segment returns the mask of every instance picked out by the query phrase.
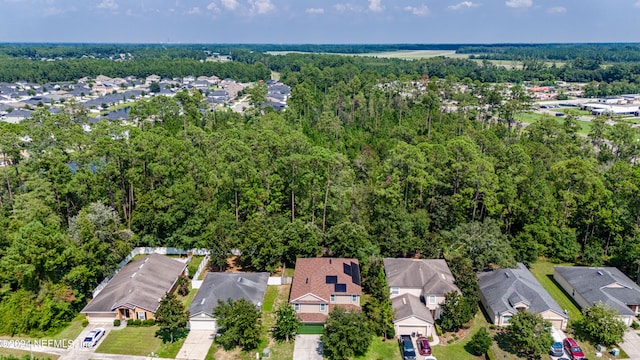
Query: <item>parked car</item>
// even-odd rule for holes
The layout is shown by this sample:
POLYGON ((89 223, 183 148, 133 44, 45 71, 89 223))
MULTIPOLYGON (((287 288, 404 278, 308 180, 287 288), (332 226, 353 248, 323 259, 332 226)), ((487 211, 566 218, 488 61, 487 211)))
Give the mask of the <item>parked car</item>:
POLYGON ((411 336, 407 335, 401 335, 399 339, 402 354, 403 360, 416 360, 416 354, 415 350, 411 336))
POLYGON ((97 343, 105 333, 105 329, 103 328, 97 328, 95 329, 90 331, 88 335, 84 338, 83 343, 83 347, 92 347, 96 345, 97 343))
POLYGON ((568 355, 571 360, 583 360, 584 358, 584 354, 582 350, 577 343, 573 338, 567 338, 563 340, 563 344, 564 348, 568 355))
POLYGON ((420 355, 430 355, 433 353, 432 352, 429 341, 426 337, 419 337, 417 341, 417 345, 418 351, 420 355))
POLYGON ((554 342, 551 347, 550 350, 550 355, 555 356, 562 356, 564 355, 563 344, 560 342, 554 342))
POLYGON ((427 356, 423 359, 426 360, 437 360, 436 357, 432 356, 427 356))

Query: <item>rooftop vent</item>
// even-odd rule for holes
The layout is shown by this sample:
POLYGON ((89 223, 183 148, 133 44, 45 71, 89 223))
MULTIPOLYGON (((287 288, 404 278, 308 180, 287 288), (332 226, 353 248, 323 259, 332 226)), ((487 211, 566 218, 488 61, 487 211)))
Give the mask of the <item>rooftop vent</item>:
POLYGON ((144 265, 144 263, 140 265, 139 268, 140 270, 144 265))
POLYGON ((505 272, 505 276, 508 278, 510 278, 510 276, 509 272, 505 272))
POLYGON ((134 278, 137 273, 138 272, 134 273, 131 275, 131 278, 134 278))
POLYGON ((238 283, 243 283, 243 279, 244 281, 243 277, 238 277, 237 280, 238 283))
POLYGON ((332 264, 332 260, 333 259, 329 258, 329 264, 332 264))
POLYGON ((309 278, 306 278, 305 283, 308 284, 309 280, 309 278))
POLYGON ((147 257, 144 261, 145 264, 149 259, 149 257, 147 257))
POLYGON ((406 298, 403 297, 402 300, 403 304, 406 305, 406 298))
POLYGON ((603 275, 603 272, 599 270, 597 272, 598 275, 603 275))
POLYGON ((203 305, 205 303, 206 299, 207 298, 203 298, 200 303, 200 305, 203 305))

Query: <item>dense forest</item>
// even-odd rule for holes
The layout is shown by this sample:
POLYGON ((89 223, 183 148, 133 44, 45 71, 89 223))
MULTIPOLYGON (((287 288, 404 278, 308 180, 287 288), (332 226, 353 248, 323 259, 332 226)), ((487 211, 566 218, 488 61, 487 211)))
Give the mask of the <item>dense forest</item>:
POLYGON ((519 86, 507 92, 482 81, 466 81, 467 94, 455 90, 472 67, 471 62, 441 58, 420 63, 335 56, 291 54, 283 57, 253 58, 249 55, 234 70, 277 68, 284 81, 293 86, 288 109, 282 113, 257 108, 242 115, 226 111, 204 111, 199 93, 180 92, 175 98, 155 97, 132 106, 133 125, 104 121, 93 124, 89 132, 82 130, 88 119, 75 112, 52 115, 42 110, 19 125, 0 123, 0 155, 6 166, 0 169, 0 334, 37 333, 61 327, 83 307, 91 291, 135 245, 211 248, 215 259, 224 259, 234 247, 242 251, 241 262, 248 269, 273 271, 281 265, 292 266, 298 256, 328 255, 359 258, 365 268, 378 257, 469 258, 476 269, 534 262, 539 258, 593 265, 612 264, 635 278, 640 258, 640 168, 634 163, 639 153, 637 130, 625 124, 610 126, 598 120, 588 138, 578 135, 576 122, 569 118, 562 125, 550 117, 522 129, 512 124, 513 114, 526 108, 527 100, 519 86), (413 68, 424 90, 408 96, 409 73, 394 73, 395 68, 413 68), (457 111, 444 111, 442 100, 458 100, 457 111))

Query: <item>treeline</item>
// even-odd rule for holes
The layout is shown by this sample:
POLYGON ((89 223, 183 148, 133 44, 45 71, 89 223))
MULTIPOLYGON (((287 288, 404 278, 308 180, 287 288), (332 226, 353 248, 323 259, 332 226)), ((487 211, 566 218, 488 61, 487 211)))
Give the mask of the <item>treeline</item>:
POLYGON ((215 75, 221 78, 232 78, 237 81, 246 82, 256 81, 270 78, 270 70, 262 63, 247 64, 236 62, 225 62, 199 61, 191 59, 158 59, 115 61, 103 59, 71 59, 51 61, 44 61, 14 58, 0 58, 0 82, 6 82, 25 81, 42 84, 51 82, 74 81, 86 76, 94 77, 101 75, 112 77, 125 77, 130 76, 145 77, 153 74, 168 78, 189 76, 215 75))
POLYGON ((507 44, 485 45, 462 45, 455 52, 462 54, 471 54, 473 58, 478 59, 501 60, 519 60, 517 61, 536 59, 534 60, 557 61, 570 61, 581 58, 590 59, 612 63, 625 62, 640 62, 640 44, 636 43, 587 43, 585 44, 507 44))
POLYGON ((432 77, 424 93, 407 96, 407 84, 391 73, 387 79, 373 70, 360 71, 358 62, 318 68, 312 56, 307 65, 282 71, 287 81, 294 85, 288 109, 282 114, 253 108, 243 115, 225 111, 204 112, 199 93, 180 92, 175 98, 155 97, 132 106, 131 115, 138 125, 128 126, 104 121, 92 125, 92 132, 82 130, 87 118, 43 111, 19 125, 1 124, 0 145, 2 160, 14 164, 0 169, 0 333, 35 333, 62 326, 83 306, 96 283, 103 279, 133 246, 206 247, 213 251, 212 267, 222 269, 232 248, 241 249, 244 269, 274 270, 283 264, 293 267, 296 257, 326 255, 360 258, 364 268, 378 257, 410 256, 472 259, 472 268, 534 262, 540 257, 592 265, 611 264, 634 276, 640 256, 640 169, 634 162, 639 154, 637 130, 623 124, 610 127, 597 120, 589 140, 577 135, 577 123, 569 118, 561 125, 550 117, 521 130, 513 126, 513 114, 526 108, 526 99, 517 87, 507 94, 484 83, 467 83, 472 93, 456 93, 453 75, 442 81, 432 77), (442 111, 441 94, 460 103, 457 112, 442 111))

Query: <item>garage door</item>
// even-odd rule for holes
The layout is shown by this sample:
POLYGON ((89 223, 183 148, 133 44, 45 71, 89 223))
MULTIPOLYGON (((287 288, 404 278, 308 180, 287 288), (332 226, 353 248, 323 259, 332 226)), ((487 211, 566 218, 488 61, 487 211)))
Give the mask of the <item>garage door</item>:
POLYGON ((425 336, 431 335, 427 333, 427 328, 424 326, 412 326, 400 325, 398 327, 396 335, 411 335, 415 334, 417 337, 417 334, 421 334, 425 336))
POLYGON ((113 322, 116 318, 116 314, 115 312, 113 313, 88 313, 86 314, 90 323, 92 324, 99 323, 113 323, 113 322))
POLYGON ((553 328, 560 330, 562 330, 562 320, 547 320, 552 324, 553 328))
POLYGON ((216 331, 216 322, 214 319, 200 320, 191 319, 189 322, 189 328, 192 330, 205 330, 216 331))

